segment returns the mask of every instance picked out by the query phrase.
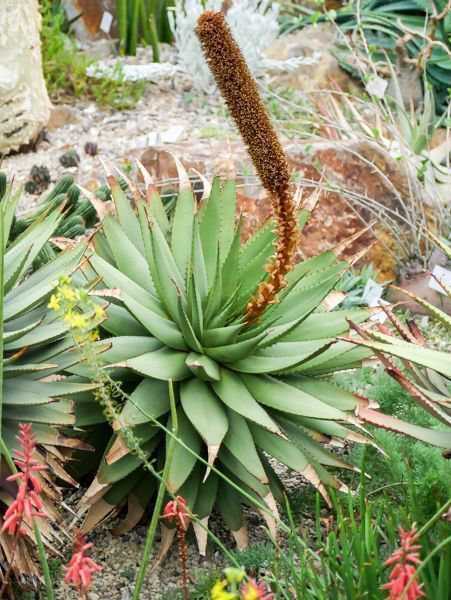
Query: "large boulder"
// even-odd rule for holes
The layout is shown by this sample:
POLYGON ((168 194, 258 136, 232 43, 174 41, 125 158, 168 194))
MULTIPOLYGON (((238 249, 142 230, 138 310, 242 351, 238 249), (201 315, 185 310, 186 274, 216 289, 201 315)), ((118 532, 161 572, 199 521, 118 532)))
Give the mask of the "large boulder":
POLYGON ((48 121, 50 115, 51 105, 47 92, 42 69, 40 46, 40 35, 41 19, 38 0, 1 0, 0 5, 0 155, 8 153, 34 141, 48 121))

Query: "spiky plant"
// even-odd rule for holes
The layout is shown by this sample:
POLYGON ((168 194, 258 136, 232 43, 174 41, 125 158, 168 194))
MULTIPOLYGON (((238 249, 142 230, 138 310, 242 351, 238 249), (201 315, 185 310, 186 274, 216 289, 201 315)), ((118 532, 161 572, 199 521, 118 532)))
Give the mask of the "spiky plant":
MULTIPOLYGON (((391 417, 389 425, 390 429, 404 433, 447 450, 451 450, 451 352, 429 348, 427 341, 413 320, 408 320, 406 324, 400 321, 390 308, 386 310, 392 325, 392 330, 383 325, 376 330, 369 331, 354 324, 354 329, 360 334, 358 338, 354 337, 353 342, 376 352, 388 374, 396 380, 412 397, 418 404, 447 427, 442 431, 425 429, 410 425, 391 417), (398 358, 398 365, 391 359, 398 358)), ((431 319, 438 322, 451 333, 451 317, 443 311, 418 296, 399 288, 399 290, 428 311, 431 319)), ((444 241, 429 233, 430 239, 451 259, 451 247, 444 241)), ((368 421, 378 424, 381 416, 366 408, 368 421)), ((451 290, 446 283, 437 280, 444 294, 451 299, 451 290)))
MULTIPOLYGON (((75 269, 84 251, 82 244, 70 252, 61 253, 53 262, 36 271, 32 271, 33 263, 63 218, 59 210, 44 214, 14 240, 10 241, 12 223, 20 193, 7 184, 5 175, 0 173, 0 294, 2 299, 0 314, 0 437, 1 441, 0 524, 5 509, 11 502, 16 492, 14 483, 6 482, 5 478, 10 472, 10 457, 17 445, 18 426, 20 422, 32 423, 39 450, 36 458, 41 462, 48 463, 53 473, 71 482, 63 467, 65 456, 68 450, 82 446, 80 442, 63 434, 59 427, 75 424, 72 395, 92 389, 93 384, 73 382, 62 377, 63 370, 77 361, 67 324, 60 322, 47 307, 50 295, 60 276, 75 269)), ((49 475, 42 472, 45 508, 50 516, 56 517, 55 502, 58 494, 49 475)), ((21 541, 21 551, 16 555, 15 566, 18 572, 33 572, 29 546, 21 541)), ((7 563, 11 556, 11 540, 6 532, 0 535, 0 564, 7 563)), ((50 536, 50 528, 44 525, 44 536, 50 536)))
MULTIPOLYGON (((343 485, 326 467, 353 468, 321 444, 341 440, 368 441, 361 432, 359 415, 368 401, 338 388, 324 377, 341 369, 355 368, 371 352, 335 338, 348 331, 348 318, 357 323, 366 320, 368 311, 355 309, 330 311, 329 295, 347 267, 332 251, 294 265, 294 255, 298 232, 309 218, 306 209, 297 214, 291 201, 289 175, 285 157, 246 66, 221 14, 205 13, 199 22, 198 32, 212 70, 236 120, 264 184, 273 197, 274 216, 244 245, 241 241, 241 223, 236 221, 236 196, 233 182, 214 180, 210 195, 198 207, 183 171, 174 216, 169 220, 158 194, 149 189, 145 200, 137 200, 138 216, 118 184, 110 177, 117 215, 106 217, 94 241, 96 250, 90 258, 92 268, 103 281, 101 295, 112 298, 104 328, 114 336, 103 360, 112 377, 120 378, 129 394, 113 421, 114 432, 94 480, 82 500, 89 507, 84 529, 89 529, 128 500, 127 527, 139 522, 157 484, 128 440, 138 438, 145 456, 157 470, 164 465, 171 422, 168 383, 172 382, 176 394, 179 442, 169 469, 167 489, 185 499, 192 512, 205 524, 214 508, 220 512, 239 545, 247 543, 241 504, 257 505, 273 528, 277 514, 276 499, 282 499, 283 486, 275 469, 273 458, 307 478, 328 501, 327 487, 342 489, 343 485)), ((197 522, 194 526, 201 552, 205 550, 206 534, 197 522)))

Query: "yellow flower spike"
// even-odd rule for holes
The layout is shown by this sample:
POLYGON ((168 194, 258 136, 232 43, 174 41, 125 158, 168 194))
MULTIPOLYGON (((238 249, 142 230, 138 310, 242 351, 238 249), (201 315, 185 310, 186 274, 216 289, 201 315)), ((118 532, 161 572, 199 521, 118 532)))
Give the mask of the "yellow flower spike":
POLYGON ((55 311, 59 311, 61 307, 59 299, 57 295, 53 293, 48 304, 48 308, 55 311))

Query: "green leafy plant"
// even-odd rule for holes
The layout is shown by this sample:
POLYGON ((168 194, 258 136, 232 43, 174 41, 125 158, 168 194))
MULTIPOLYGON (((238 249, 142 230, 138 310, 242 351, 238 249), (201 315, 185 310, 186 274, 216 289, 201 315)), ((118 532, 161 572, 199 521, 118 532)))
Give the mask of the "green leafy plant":
POLYGON ((159 62, 159 42, 171 43, 172 36, 168 20, 167 13, 168 7, 172 5, 171 0, 116 0, 116 7, 118 19, 119 36, 120 50, 121 54, 136 55, 138 41, 141 41, 148 45, 152 46, 154 62, 159 62))
MULTIPOLYGON (((102 359, 111 376, 122 380, 129 397, 112 417, 114 433, 95 478, 82 500, 90 506, 85 527, 91 527, 131 496, 138 499, 127 522, 137 522, 157 487, 143 467, 143 459, 159 468, 164 464, 171 425, 168 381, 174 384, 178 423, 177 442, 165 484, 170 494, 183 496, 191 513, 206 524, 213 509, 217 508, 240 546, 247 543, 241 502, 258 507, 274 533, 277 519, 276 499, 283 499, 283 487, 267 456, 271 456, 304 476, 329 500, 327 488, 344 489, 343 485, 326 467, 354 468, 322 447, 320 442, 332 439, 367 440, 358 430, 361 414, 367 414, 384 426, 386 417, 367 407, 367 400, 335 387, 322 377, 340 370, 356 367, 370 352, 334 337, 348 330, 348 319, 363 322, 368 314, 366 310, 328 311, 322 304, 348 266, 330 252, 294 265, 294 255, 299 232, 309 216, 305 209, 296 216, 289 190, 289 174, 284 154, 266 114, 254 83, 221 13, 203 13, 197 30, 215 76, 243 135, 264 184, 273 194, 274 219, 269 220, 247 243, 241 244, 241 225, 236 220, 236 198, 234 184, 216 179, 208 196, 198 208, 183 168, 179 165, 180 193, 170 221, 159 197, 149 184, 146 199, 136 198, 138 216, 115 179, 109 178, 117 215, 106 217, 94 240, 95 252, 90 258, 90 266, 107 288, 97 292, 112 302, 103 328, 114 335, 102 359), (123 442, 130 430, 140 442, 140 457, 123 442)), ((431 443, 444 444, 440 435, 399 422, 399 428, 430 437, 431 443)), ((194 527, 201 550, 205 551, 206 537, 198 526, 194 527)))
MULTIPOLYGON (((5 465, 6 476, 12 467, 11 454, 17 447, 16 436, 19 422, 25 421, 32 424, 37 446, 36 457, 42 463, 49 464, 58 476, 72 481, 63 468, 66 453, 84 444, 75 438, 64 435, 62 428, 76 423, 71 399, 74 394, 91 390, 93 384, 76 382, 64 377, 64 369, 76 363, 78 356, 68 332, 68 325, 59 321, 47 307, 48 300, 60 274, 69 272, 76 268, 85 249, 82 243, 71 252, 63 252, 50 263, 33 272, 32 265, 62 220, 62 212, 55 210, 44 213, 12 241, 11 232, 15 211, 20 195, 20 190, 15 191, 7 182, 4 174, 0 174, 0 261, 1 267, 0 290, 2 298, 0 320, 0 390, 0 449, 5 465)), ((44 506, 47 514, 56 519, 55 499, 57 495, 50 478, 43 491, 44 506)), ((15 568, 18 572, 34 571, 29 545, 23 542, 15 568)), ((2 479, 0 511, 2 515, 14 498, 16 486, 2 479)), ((4 561, 8 555, 10 542, 5 532, 0 537, 0 560, 4 561)), ((51 528, 45 524, 42 529, 43 538, 51 540, 51 528)))
MULTIPOLYGON (((418 0, 403 0, 399 2, 392 0, 364 0, 360 2, 352 2, 337 10, 305 16, 289 16, 283 20, 283 31, 292 31, 313 21, 333 19, 344 33, 354 32, 357 28, 363 35, 374 64, 386 63, 387 59, 395 63, 397 56, 401 56, 404 62, 413 64, 425 72, 426 78, 432 84, 438 113, 446 113, 449 105, 451 81, 450 69, 451 65, 451 15, 447 0, 433 0, 429 3, 418 0)), ((343 55, 340 64, 361 78, 365 75, 343 55)))
MULTIPOLYGON (((374 497, 368 502, 366 486, 362 482, 359 495, 353 498, 349 495, 342 498, 334 497, 334 516, 322 519, 321 512, 317 509, 314 529, 308 539, 299 534, 294 518, 289 511, 291 530, 285 546, 276 553, 266 579, 274 591, 276 598, 314 598, 320 600, 357 600, 361 598, 380 600, 387 598, 387 591, 383 587, 389 579, 389 566, 386 562, 391 553, 398 548, 398 527, 411 528, 411 504, 398 504, 380 492, 380 501, 376 502, 374 497)), ((416 577, 412 580, 422 584, 426 597, 441 600, 449 599, 449 576, 451 563, 450 540, 450 526, 445 523, 436 523, 449 505, 449 501, 419 530, 418 541, 422 550, 416 577)), ((406 587, 407 581, 400 585, 401 593, 406 587)))
POLYGON ((84 53, 77 49, 74 39, 68 31, 67 23, 64 11, 61 6, 55 9, 55 4, 49 0, 42 0, 41 5, 42 23, 41 44, 43 67, 47 88, 53 100, 73 100, 73 98, 82 98, 95 100, 99 105, 123 109, 131 108, 141 99, 145 86, 143 82, 127 82, 123 77, 119 66, 114 78, 87 78, 86 69, 95 62, 84 53))
MULTIPOLYGON (((391 309, 386 310, 394 330, 379 325, 378 330, 366 330, 357 325, 353 327, 360 335, 360 339, 356 342, 361 345, 374 350, 390 376, 394 378, 415 400, 418 404, 445 425, 446 429, 440 433, 444 443, 448 438, 448 444, 444 446, 447 450, 451 449, 451 409, 449 398, 451 387, 451 364, 449 352, 440 351, 426 347, 428 343, 413 320, 409 320, 406 325, 399 320, 391 309), (403 370, 385 355, 400 359, 404 368, 403 370)), ((443 311, 410 292, 398 289, 426 309, 432 317, 451 330, 451 318, 443 311)), ((449 245, 433 235, 429 234, 439 247, 451 258, 451 249, 449 245)), ((451 296, 451 291, 446 284, 438 281, 446 295, 451 296)))

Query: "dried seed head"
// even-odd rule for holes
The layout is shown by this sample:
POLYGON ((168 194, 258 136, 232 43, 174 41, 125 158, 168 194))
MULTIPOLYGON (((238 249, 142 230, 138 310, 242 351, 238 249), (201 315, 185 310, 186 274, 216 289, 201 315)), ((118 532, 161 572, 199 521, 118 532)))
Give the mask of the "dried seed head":
POLYGON ((200 16, 196 30, 207 61, 222 94, 238 127, 259 175, 264 185, 271 193, 276 194, 289 188, 289 171, 284 153, 259 94, 256 83, 251 74, 243 56, 233 37, 222 12, 207 11, 200 16))
POLYGON ((293 266, 298 233, 295 211, 290 193, 290 176, 286 157, 259 94, 256 83, 251 74, 243 56, 233 37, 222 12, 207 11, 200 16, 196 30, 207 61, 219 88, 238 127, 252 160, 264 186, 272 194, 273 211, 277 226, 278 239, 276 253, 267 268, 269 278, 259 286, 253 298, 249 301, 246 311, 246 318, 248 323, 256 320, 268 305, 276 301, 277 294, 285 284, 285 275, 293 266))

